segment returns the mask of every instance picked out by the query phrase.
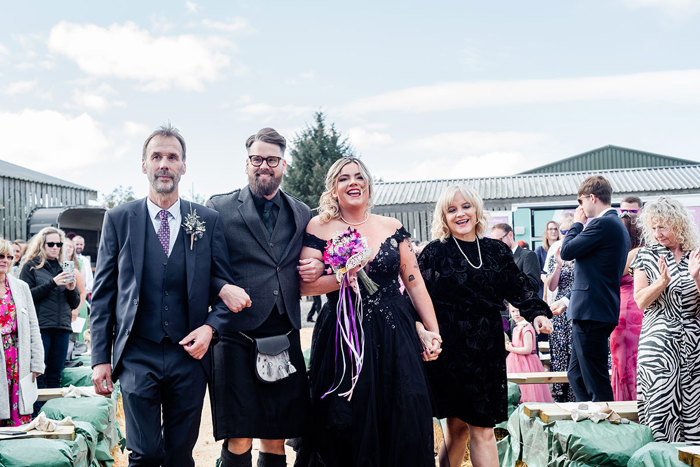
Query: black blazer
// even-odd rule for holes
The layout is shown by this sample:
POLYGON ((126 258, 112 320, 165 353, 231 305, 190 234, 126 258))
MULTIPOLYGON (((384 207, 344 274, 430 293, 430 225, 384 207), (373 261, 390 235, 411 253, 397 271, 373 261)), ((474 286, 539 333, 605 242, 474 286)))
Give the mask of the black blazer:
POLYGON ((518 268, 526 275, 531 288, 534 292, 539 294, 542 284, 540 276, 540 272, 541 270, 539 260, 537 256, 533 251, 522 248, 518 246, 513 254, 515 262, 518 268))
POLYGON ((285 198, 291 208, 295 225, 295 232, 280 258, 276 259, 257 211, 248 186, 230 193, 212 196, 206 204, 220 213, 224 226, 234 284, 244 289, 252 300, 252 306, 232 315, 233 328, 228 331, 242 331, 256 329, 266 320, 273 308, 279 294, 281 293, 289 320, 296 329, 301 328, 300 309, 300 293, 297 267, 302 245, 303 235, 311 216, 310 209, 303 202, 280 190, 281 196, 285 198))
MULTIPOLYGON (((114 378, 118 377, 120 359, 130 334, 138 307, 144 261, 146 228, 151 227, 145 198, 110 209, 105 215, 98 253, 90 319, 92 358, 92 366, 112 361, 114 378)), ((213 277, 225 281, 230 280, 228 258, 222 225, 218 213, 201 205, 181 200, 181 210, 183 222, 191 207, 205 224, 205 232, 202 238, 195 240, 192 251, 189 247, 190 239, 181 226, 179 235, 184 235, 187 244, 185 260, 186 268, 189 324, 191 331, 204 324, 209 324, 218 332, 225 324, 232 314, 214 293, 213 277), (209 308, 210 303, 214 303, 210 313, 209 308)), ((201 360, 207 375, 210 375, 211 368, 210 351, 201 360)))
POLYGON ((561 249, 562 260, 575 260, 574 282, 571 288, 568 315, 570 319, 590 320, 618 324, 620 303, 620 283, 630 246, 629 234, 614 210, 610 210, 600 217, 592 219, 584 229, 581 223, 574 223, 565 237, 561 249))

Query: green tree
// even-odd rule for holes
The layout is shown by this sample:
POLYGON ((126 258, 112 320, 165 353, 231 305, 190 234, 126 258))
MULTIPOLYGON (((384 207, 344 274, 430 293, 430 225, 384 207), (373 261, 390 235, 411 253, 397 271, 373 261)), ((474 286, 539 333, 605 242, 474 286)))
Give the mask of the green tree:
POLYGON ((132 186, 123 187, 121 184, 110 193, 101 195, 101 203, 104 208, 109 209, 128 202, 135 200, 134 192, 132 186))
POLYGON ((304 202, 313 209, 318 206, 320 196, 324 190, 325 177, 328 170, 335 161, 342 157, 356 157, 354 151, 346 139, 335 128, 334 123, 329 126, 325 123, 326 115, 322 112, 316 112, 314 116, 314 124, 306 127, 293 141, 293 148, 290 153, 291 161, 284 179, 284 189, 304 202))

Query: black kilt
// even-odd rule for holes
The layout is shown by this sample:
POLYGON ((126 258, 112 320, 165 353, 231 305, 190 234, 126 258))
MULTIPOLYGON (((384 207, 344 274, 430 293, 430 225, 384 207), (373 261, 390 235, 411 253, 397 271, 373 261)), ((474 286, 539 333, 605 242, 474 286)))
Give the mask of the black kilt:
MULTIPOLYGON (((254 373, 253 361, 254 343, 237 332, 221 335, 220 340, 213 348, 213 370, 210 391, 215 439, 238 438, 284 439, 299 437, 304 433, 310 412, 310 394, 306 368, 301 348, 299 330, 294 329, 289 335, 290 345, 289 352, 291 362, 297 371, 283 380, 272 383, 261 382, 254 373)), ((262 337, 284 334, 292 328, 286 316, 279 316, 275 308, 270 318, 258 329, 244 333, 251 337, 262 337)))

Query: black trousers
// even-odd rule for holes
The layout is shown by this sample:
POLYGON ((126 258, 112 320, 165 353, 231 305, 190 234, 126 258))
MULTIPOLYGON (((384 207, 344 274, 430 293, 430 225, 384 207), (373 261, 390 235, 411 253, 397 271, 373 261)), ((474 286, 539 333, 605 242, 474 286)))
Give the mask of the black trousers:
POLYGON ((126 446, 130 451, 129 466, 194 466, 192 451, 198 437, 202 406, 206 388, 206 375, 201 362, 190 357, 181 346, 166 339, 160 344, 132 335, 127 344, 122 357, 121 370, 118 376, 122 389, 126 426, 126 446))
POLYGON ((573 320, 572 322, 572 349, 569 363, 568 374, 569 382, 574 392, 577 401, 610 401, 614 400, 608 369, 609 337, 616 324, 589 320, 573 320))

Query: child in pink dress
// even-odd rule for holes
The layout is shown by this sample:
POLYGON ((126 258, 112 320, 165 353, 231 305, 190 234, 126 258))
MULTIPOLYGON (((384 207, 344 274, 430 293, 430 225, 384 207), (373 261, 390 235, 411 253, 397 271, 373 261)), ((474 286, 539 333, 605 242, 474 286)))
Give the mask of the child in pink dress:
MULTIPOLYGON (((529 323, 519 314, 519 310, 511 306, 510 311, 512 319, 517 323, 513 331, 513 335, 512 342, 506 342, 506 349, 509 353, 506 360, 507 373, 544 372, 544 368, 539 358, 536 343, 536 339, 534 327, 529 323)), ((521 391, 521 402, 554 402, 548 384, 524 384, 519 386, 521 391)))

